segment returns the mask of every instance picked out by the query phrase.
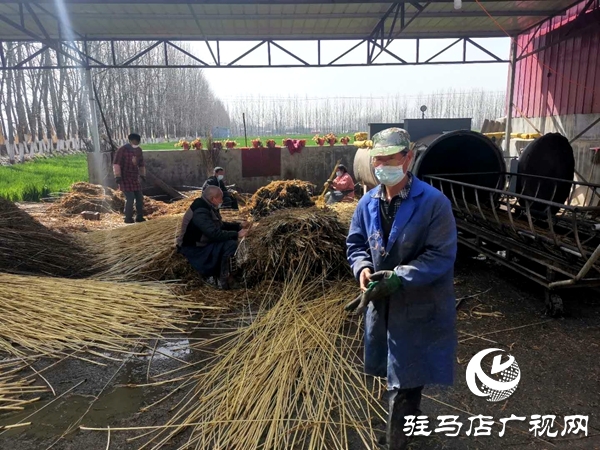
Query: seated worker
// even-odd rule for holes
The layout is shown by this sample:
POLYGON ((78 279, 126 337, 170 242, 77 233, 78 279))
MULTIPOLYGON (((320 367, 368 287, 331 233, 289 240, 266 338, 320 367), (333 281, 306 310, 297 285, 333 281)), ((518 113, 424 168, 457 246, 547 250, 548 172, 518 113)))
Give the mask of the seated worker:
POLYGON ((336 177, 332 182, 326 182, 325 185, 329 185, 330 191, 325 194, 326 205, 338 202, 350 202, 354 201, 354 182, 343 163, 337 166, 336 177))
POLYGON ((224 180, 225 170, 221 167, 215 167, 213 176, 209 177, 203 185, 203 190, 207 186, 215 186, 219 187, 222 191, 223 195, 223 207, 238 210, 238 204, 237 200, 235 196, 237 192, 228 190, 223 180, 224 180))
POLYGON ((181 229, 176 241, 178 252, 185 256, 193 267, 205 280, 213 276, 218 282, 218 288, 227 290, 233 288, 234 280, 230 273, 230 259, 236 252, 239 240, 247 234, 248 223, 223 222, 219 210, 220 205, 223 201, 223 195, 221 189, 215 186, 206 186, 201 197, 195 200, 185 214, 182 222, 181 229))

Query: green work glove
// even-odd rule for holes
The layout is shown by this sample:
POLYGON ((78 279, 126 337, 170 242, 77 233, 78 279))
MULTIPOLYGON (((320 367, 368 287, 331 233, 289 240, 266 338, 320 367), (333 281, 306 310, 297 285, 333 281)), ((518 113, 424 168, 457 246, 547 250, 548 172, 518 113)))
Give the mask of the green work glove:
POLYGON ((369 303, 389 296, 398 290, 402 284, 402 280, 392 271, 379 271, 370 276, 370 282, 366 291, 347 304, 344 309, 347 311, 354 312, 354 314, 362 314, 367 308, 369 303))
POLYGON ((372 301, 378 300, 389 296, 399 290, 402 284, 401 278, 396 275, 394 271, 390 270, 385 270, 376 272, 369 277, 370 281, 375 284, 372 289, 368 290, 369 296, 369 300, 372 301))

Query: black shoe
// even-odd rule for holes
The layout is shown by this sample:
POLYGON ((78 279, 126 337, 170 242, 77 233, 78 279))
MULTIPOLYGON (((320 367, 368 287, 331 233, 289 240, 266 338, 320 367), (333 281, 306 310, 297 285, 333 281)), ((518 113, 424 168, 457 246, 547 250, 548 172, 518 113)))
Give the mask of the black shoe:
POLYGON ((127 217, 124 221, 124 223, 128 224, 132 224, 135 223, 133 219, 128 219, 127 217))
POLYGON ((145 222, 146 220, 146 219, 142 217, 140 218, 136 218, 136 220, 135 221, 139 223, 140 222, 145 222))

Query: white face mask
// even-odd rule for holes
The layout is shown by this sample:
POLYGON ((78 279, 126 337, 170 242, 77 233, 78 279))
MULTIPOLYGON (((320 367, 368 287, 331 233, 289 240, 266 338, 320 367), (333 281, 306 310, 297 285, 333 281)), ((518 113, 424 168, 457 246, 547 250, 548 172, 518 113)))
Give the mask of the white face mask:
POLYGON ((342 176, 342 172, 340 171, 336 171, 336 175, 337 177, 341 177, 342 176))
POLYGON ((130 145, 134 148, 139 148, 139 145, 136 145, 132 144, 130 145))
POLYGON ((224 176, 225 175, 217 175, 217 178, 219 181, 223 180, 224 176))
POLYGON ((401 182, 404 178, 405 174, 402 166, 384 166, 382 165, 375 168, 375 175, 380 182, 386 186, 394 186, 401 182))

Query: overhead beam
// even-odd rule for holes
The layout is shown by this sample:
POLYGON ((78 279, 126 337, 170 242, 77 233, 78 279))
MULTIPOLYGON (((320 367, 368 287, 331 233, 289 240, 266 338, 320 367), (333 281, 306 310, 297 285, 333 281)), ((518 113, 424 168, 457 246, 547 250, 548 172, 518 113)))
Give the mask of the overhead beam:
MULTIPOLYGON (((225 0, 221 1, 217 0, 62 0, 67 4, 152 4, 185 5, 189 4, 196 5, 225 5, 229 4, 244 5, 254 5, 258 4, 269 5, 284 5, 323 4, 358 3, 365 3, 365 0, 263 0, 225 0)), ((0 4, 33 3, 48 3, 48 0, 0 0, 0 4)), ((453 3, 455 0, 433 0, 433 3, 453 3)), ((521 3, 538 2, 541 0, 520 0, 521 3)), ((463 0, 463 3, 476 3, 478 0, 463 0)), ((411 3, 407 0, 406 3, 411 3)))

